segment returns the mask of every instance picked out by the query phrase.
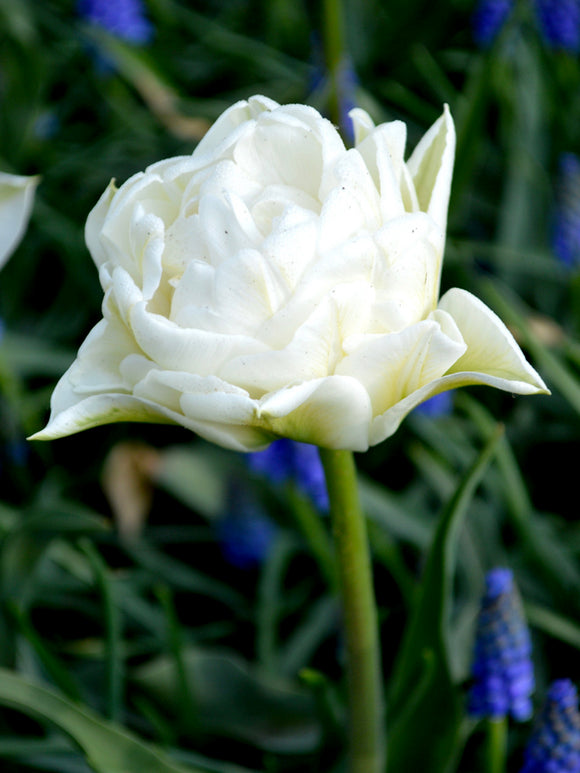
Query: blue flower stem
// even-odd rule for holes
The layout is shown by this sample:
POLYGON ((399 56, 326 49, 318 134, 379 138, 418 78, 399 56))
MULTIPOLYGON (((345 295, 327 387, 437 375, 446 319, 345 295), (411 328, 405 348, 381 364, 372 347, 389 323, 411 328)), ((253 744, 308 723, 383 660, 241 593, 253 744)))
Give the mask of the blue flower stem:
POLYGON ((339 578, 339 592, 341 597, 346 648, 349 726, 350 773, 385 773, 385 733, 384 706, 377 613, 373 584, 370 553, 365 520, 359 501, 355 463, 351 451, 319 449, 327 483, 339 578))
POLYGON ((487 720, 487 773, 505 773, 506 769, 507 739, 507 732, 508 726, 506 717, 487 720))
POLYGON ((340 126, 341 121, 340 106, 340 73, 343 61, 344 41, 342 0, 323 0, 323 35, 325 62, 329 77, 330 89, 328 100, 328 114, 331 120, 335 125, 340 126))

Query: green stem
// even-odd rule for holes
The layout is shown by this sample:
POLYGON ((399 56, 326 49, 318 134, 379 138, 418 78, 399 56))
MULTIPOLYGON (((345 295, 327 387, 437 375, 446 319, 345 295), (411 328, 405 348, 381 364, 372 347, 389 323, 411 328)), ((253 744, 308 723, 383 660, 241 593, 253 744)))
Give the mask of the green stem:
POLYGON ((507 717, 497 719, 491 719, 487 721, 487 773, 505 773, 506 767, 507 733, 507 717))
POLYGON ((384 709, 377 616, 372 577, 371 563, 365 519, 359 502, 355 463, 351 452, 319 449, 327 484, 338 566, 339 586, 342 603, 346 645, 349 715, 349 750, 352 773, 385 773, 385 734, 384 709))

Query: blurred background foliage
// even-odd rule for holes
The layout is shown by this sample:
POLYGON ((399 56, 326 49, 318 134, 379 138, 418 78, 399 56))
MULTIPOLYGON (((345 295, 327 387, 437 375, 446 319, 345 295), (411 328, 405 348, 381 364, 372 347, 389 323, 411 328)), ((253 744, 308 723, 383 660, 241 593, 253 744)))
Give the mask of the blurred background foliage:
MULTIPOLYGON (((189 771, 341 771, 344 715, 340 621, 333 590, 334 573, 325 508, 296 472, 275 476, 172 427, 112 425, 47 445, 25 443, 46 419, 51 390, 100 314, 101 289, 82 236, 86 216, 112 177, 120 181, 163 157, 190 153, 211 122, 233 101, 257 93, 330 111, 329 34, 333 3, 292 0, 148 0, 136 28, 130 10, 117 28, 91 22, 91 4, 59 0, 0 0, 0 170, 42 176, 27 236, 0 276, 0 704, 1 770, 117 773, 189 771)), ((445 404, 412 414, 396 436, 357 459, 373 549, 387 683, 394 697, 392 770, 483 771, 483 732, 462 711, 470 674, 476 616, 486 571, 499 564, 513 568, 523 598, 533 638, 537 706, 553 678, 580 680, 580 538, 576 476, 580 434, 580 80, 578 4, 544 0, 507 2, 345 0, 339 87, 344 135, 348 136, 347 105, 366 108, 377 122, 401 118, 408 124, 410 148, 448 102, 457 124, 458 146, 443 283, 480 294, 508 324, 552 390, 552 398, 518 398, 484 389, 466 389, 445 404), (432 658, 437 678, 416 692, 399 654, 401 645, 432 658), (448 578, 439 600, 418 591, 422 571, 448 578), (446 739, 447 754, 426 760, 412 756, 433 748, 436 736, 446 739), (506 431, 489 451, 498 421, 506 431), (433 615, 422 627, 420 612, 429 609, 433 615), (409 620, 419 620, 409 641, 409 620)), ((520 770, 528 723, 510 729, 509 770, 520 770)), ((118 20, 125 3, 100 3, 118 20)))

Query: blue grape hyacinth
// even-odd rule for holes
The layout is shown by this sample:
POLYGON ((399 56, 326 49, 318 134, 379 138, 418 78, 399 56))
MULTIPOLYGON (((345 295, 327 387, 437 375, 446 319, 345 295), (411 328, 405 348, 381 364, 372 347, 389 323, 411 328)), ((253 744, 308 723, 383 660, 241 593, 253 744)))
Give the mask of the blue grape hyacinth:
POLYGON ((572 153, 563 153, 560 158, 558 176, 557 206, 555 214, 552 241, 554 252, 564 265, 570 268, 580 264, 580 158, 572 153))
POLYGON ((543 40, 548 47, 565 51, 574 54, 580 50, 580 0, 535 0, 534 9, 543 40))
POLYGON ((473 717, 480 718, 499 719, 510 715, 518 721, 524 721, 532 715, 531 695, 534 688, 534 677, 531 656, 531 639, 511 570, 507 568, 495 568, 486 575, 486 588, 477 622, 474 660, 472 669, 473 683, 469 696, 468 713, 473 717))
POLYGON ((261 564, 266 557, 279 532, 275 522, 270 519, 253 493, 240 481, 232 480, 229 486, 227 511, 216 523, 218 540, 224 558, 232 565, 240 569, 250 569, 261 564))
POLYGON ((153 26, 147 18, 142 0, 88 0, 79 0, 77 4, 77 10, 80 16, 90 23, 99 26, 111 34, 121 39, 134 44, 144 44, 149 42, 153 35, 153 26))
POLYGON ((245 458, 251 470, 278 485, 283 485, 289 482, 294 483, 298 490, 310 498, 318 510, 325 511, 329 508, 328 497, 323 469, 316 446, 286 439, 281 439, 276 441, 263 451, 248 454, 245 458))
POLYGON ((548 691, 544 705, 535 725, 533 732, 524 754, 524 764, 520 773, 580 773, 580 714, 578 710, 578 698, 576 688, 570 680, 563 679, 553 682, 548 691))
MULTIPOLYGON (((545 46, 549 48, 575 54, 580 50, 580 0, 529 0, 528 6, 545 46)), ((489 48, 504 26, 515 7, 515 0, 479 0, 474 13, 472 22, 474 39, 481 48, 489 48)))
POLYGON ((475 10, 473 17, 473 35, 476 42, 480 47, 485 48, 491 45, 501 30, 512 11, 514 6, 514 0, 480 0, 475 10))
POLYGON ((447 391, 434 396, 417 406, 415 410, 416 413, 432 418, 436 418, 450 414, 453 408, 453 391, 447 391))

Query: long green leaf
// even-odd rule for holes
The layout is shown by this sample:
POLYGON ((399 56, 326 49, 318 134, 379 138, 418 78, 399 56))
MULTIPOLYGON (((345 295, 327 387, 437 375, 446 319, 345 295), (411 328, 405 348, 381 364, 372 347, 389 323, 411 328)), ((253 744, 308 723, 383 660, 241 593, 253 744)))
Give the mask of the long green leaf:
POLYGON ((104 720, 90 710, 74 703, 61 696, 6 669, 0 669, 0 703, 55 724, 74 739, 84 752, 90 766, 98 773, 175 773, 202 773, 199 769, 179 765, 170 760, 164 753, 141 741, 119 726, 104 720))
POLYGON ((388 702, 391 725, 389 730, 388 771, 420 770, 424 773, 442 773, 447 770, 457 752, 461 714, 460 702, 452 683, 448 652, 447 629, 458 538, 463 519, 476 489, 495 451, 503 430, 501 426, 487 443, 467 473, 441 516, 428 553, 420 592, 405 634, 395 666, 388 702))

